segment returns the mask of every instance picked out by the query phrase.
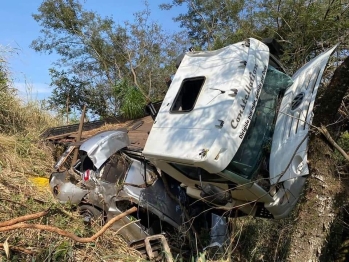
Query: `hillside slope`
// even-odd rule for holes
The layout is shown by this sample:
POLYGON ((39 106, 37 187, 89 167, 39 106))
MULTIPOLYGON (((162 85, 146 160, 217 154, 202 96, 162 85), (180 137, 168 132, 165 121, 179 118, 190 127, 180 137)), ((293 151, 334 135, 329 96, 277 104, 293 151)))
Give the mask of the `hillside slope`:
MULTIPOLYGON (((27 223, 54 226, 82 237, 90 236, 101 228, 97 225, 86 226, 74 207, 57 205, 48 189, 47 179, 52 170, 53 162, 54 164, 52 149, 39 140, 39 136, 47 127, 54 126, 60 123, 49 113, 41 109, 39 103, 32 101, 23 104, 16 95, 16 90, 12 88, 10 77, 6 69, 6 65, 0 58, 0 82, 0 223, 22 216, 44 211, 49 211, 46 215, 34 220, 27 221, 27 223)), ((135 261, 140 258, 136 252, 128 248, 125 242, 114 232, 108 231, 95 242, 84 244, 78 243, 70 239, 51 232, 34 229, 19 229, 8 231, 1 224, 0 231, 0 261, 135 261), (5 252, 7 245, 9 252, 5 252)))
MULTIPOLYGON (((334 261, 341 256, 339 248, 342 242, 341 233, 333 232, 339 228, 343 228, 348 221, 342 221, 343 209, 348 203, 348 193, 347 189, 349 184, 347 172, 340 174, 338 167, 340 161, 338 161, 338 154, 331 143, 320 133, 318 129, 314 129, 309 146, 310 174, 304 194, 303 200, 299 206, 299 213, 295 220, 295 227, 292 233, 290 251, 288 258, 289 261, 334 261)), ((338 137, 342 130, 346 128, 349 119, 346 113, 347 109, 343 99, 348 93, 349 89, 349 58, 345 58, 347 59, 336 69, 330 83, 322 93, 317 101, 313 125, 316 127, 327 126, 334 138, 338 137), (342 112, 341 116, 338 112, 342 112)), ((349 162, 344 160, 344 166, 348 166, 349 162)))

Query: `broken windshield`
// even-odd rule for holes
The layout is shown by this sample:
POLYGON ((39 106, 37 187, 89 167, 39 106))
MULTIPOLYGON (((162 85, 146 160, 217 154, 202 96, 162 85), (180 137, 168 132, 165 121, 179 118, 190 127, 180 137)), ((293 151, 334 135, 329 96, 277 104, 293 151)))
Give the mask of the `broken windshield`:
MULTIPOLYGON (((263 159, 267 152, 270 152, 271 141, 275 122, 275 116, 277 108, 279 94, 285 91, 293 82, 290 77, 270 66, 269 66, 259 100, 258 101, 253 117, 243 141, 234 157, 227 167, 226 170, 230 171, 247 179, 251 179, 258 169, 263 159)), ((224 174, 228 176, 228 172, 224 174)))

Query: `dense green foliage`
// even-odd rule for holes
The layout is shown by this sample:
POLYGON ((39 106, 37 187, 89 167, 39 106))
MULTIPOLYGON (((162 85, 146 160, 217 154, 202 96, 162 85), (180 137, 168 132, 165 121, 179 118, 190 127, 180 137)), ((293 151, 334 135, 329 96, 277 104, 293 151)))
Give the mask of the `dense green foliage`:
POLYGON ((173 66, 176 57, 183 49, 182 41, 183 37, 179 35, 167 35, 158 23, 151 22, 149 18, 150 14, 147 9, 134 15, 134 21, 117 24, 109 17, 103 18, 94 12, 84 10, 83 5, 77 0, 44 0, 38 10, 38 14, 32 15, 42 28, 42 35, 32 42, 32 48, 39 52, 55 52, 61 57, 50 71, 54 90, 49 102, 52 107, 64 112, 68 112, 73 108, 79 110, 83 104, 87 104, 89 109, 101 116, 120 114, 120 110, 126 112, 132 108, 122 104, 130 102, 122 98, 136 98, 134 103, 159 99, 166 89, 165 79, 169 77, 175 70, 173 66), (131 95, 119 94, 116 86, 123 81, 127 82, 129 87, 139 91, 131 95), (145 99, 138 98, 134 94, 141 94, 145 99))
POLYGON ((114 95, 116 96, 118 100, 123 101, 122 105, 120 106, 120 110, 121 114, 127 117, 127 118, 134 119, 138 117, 142 117, 144 114, 144 108, 145 102, 146 104, 145 98, 141 93, 135 86, 131 86, 126 80, 124 80, 116 84, 114 89, 113 90, 114 95))
POLYGON ((162 9, 170 9, 176 6, 187 6, 187 12, 176 16, 174 20, 180 22, 182 27, 186 29, 193 44, 198 49, 215 49, 251 37, 259 39, 271 37, 276 39, 283 45, 285 52, 281 58, 285 64, 292 72, 320 52, 333 45, 340 42, 341 46, 339 56, 347 55, 347 49, 349 29, 349 1, 333 0, 321 1, 305 0, 254 0, 250 1, 238 0, 213 1, 197 0, 173 0, 162 5, 162 9))

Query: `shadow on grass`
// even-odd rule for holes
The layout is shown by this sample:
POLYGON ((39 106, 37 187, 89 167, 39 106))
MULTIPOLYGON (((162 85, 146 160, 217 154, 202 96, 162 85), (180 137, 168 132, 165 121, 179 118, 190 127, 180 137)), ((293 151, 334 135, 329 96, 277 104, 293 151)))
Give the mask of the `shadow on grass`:
POLYGON ((259 218, 241 218, 237 223, 237 230, 241 229, 241 233, 240 238, 237 244, 236 251, 233 255, 235 259, 239 259, 242 261, 284 261, 286 260, 290 244, 291 237, 291 232, 293 227, 292 223, 293 219, 289 218, 278 220, 270 220, 259 218))

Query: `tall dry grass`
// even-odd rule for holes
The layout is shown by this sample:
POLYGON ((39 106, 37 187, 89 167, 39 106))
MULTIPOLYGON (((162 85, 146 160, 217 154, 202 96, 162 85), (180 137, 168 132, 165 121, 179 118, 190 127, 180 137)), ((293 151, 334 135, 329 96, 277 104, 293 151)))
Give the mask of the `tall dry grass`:
POLYGON ((17 91, 13 86, 10 74, 5 59, 0 57, 0 169, 8 168, 12 171, 21 171, 27 173, 37 173, 41 174, 48 170, 52 167, 53 161, 50 151, 47 146, 39 141, 39 134, 48 127, 55 126, 59 123, 56 117, 43 109, 39 101, 31 100, 24 102, 17 96, 17 91))

